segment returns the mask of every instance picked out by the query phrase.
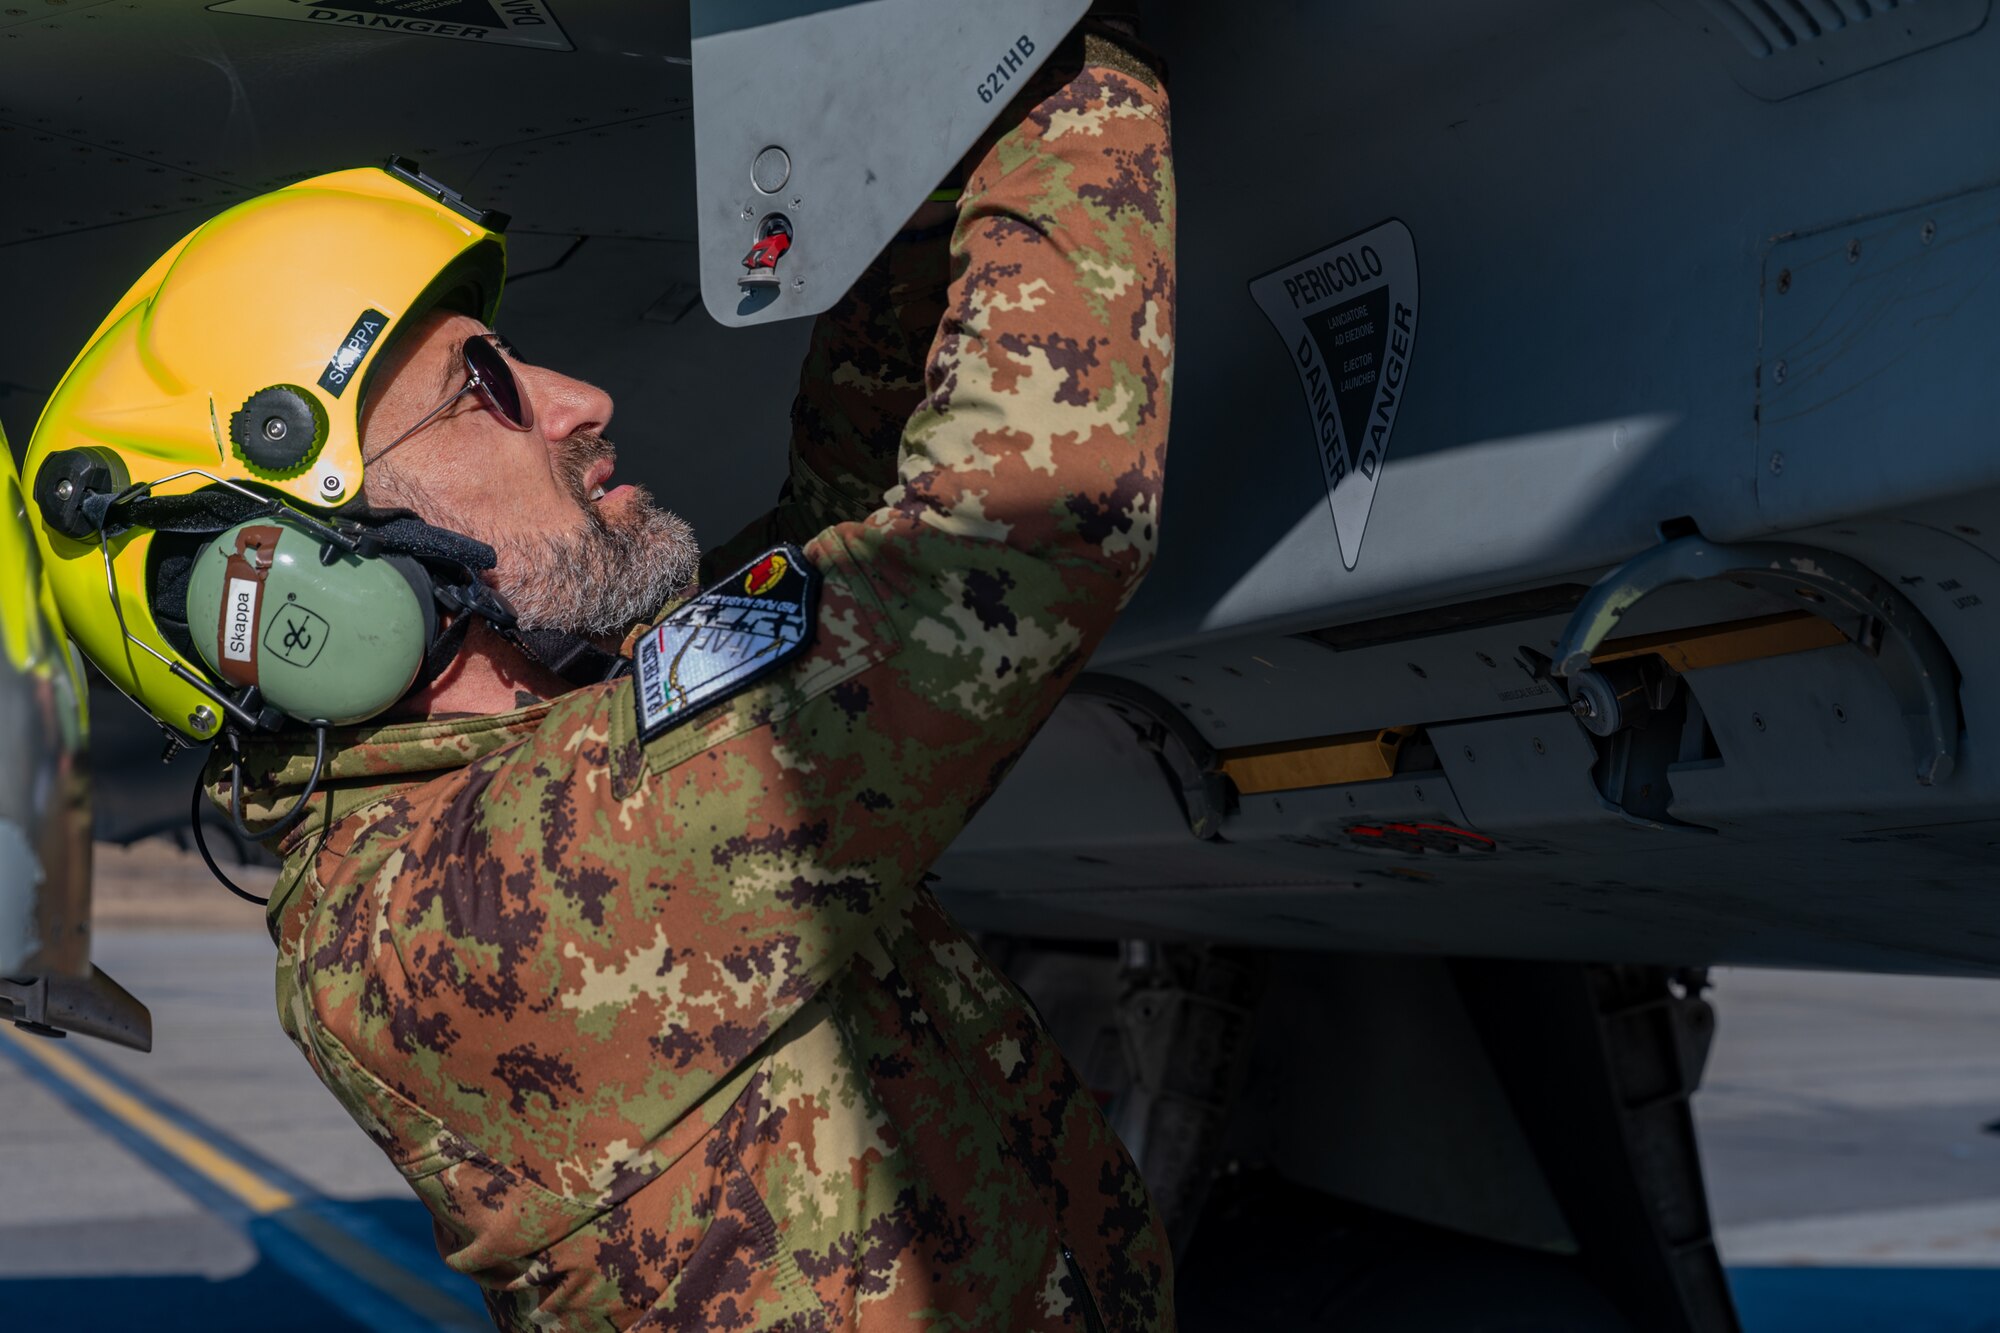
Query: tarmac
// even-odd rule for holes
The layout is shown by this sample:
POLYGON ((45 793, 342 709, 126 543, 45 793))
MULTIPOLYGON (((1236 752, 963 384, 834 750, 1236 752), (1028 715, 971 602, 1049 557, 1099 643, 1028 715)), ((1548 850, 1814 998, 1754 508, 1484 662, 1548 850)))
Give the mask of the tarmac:
MULTIPOLYGON (((117 882, 117 865, 108 862, 97 961, 154 1010, 156 1049, 146 1056, 83 1041, 46 1042, 0 1027, 0 1329, 331 1333, 489 1328, 473 1287, 437 1260, 426 1216, 389 1165, 320 1086, 277 1027, 271 1000, 271 945, 255 910, 222 896, 195 912, 176 912, 117 882)), ((1719 1240, 1749 1333, 1997 1333, 2000 1318, 2000 982, 1729 970, 1716 974, 1720 1033, 1696 1109, 1719 1240)))

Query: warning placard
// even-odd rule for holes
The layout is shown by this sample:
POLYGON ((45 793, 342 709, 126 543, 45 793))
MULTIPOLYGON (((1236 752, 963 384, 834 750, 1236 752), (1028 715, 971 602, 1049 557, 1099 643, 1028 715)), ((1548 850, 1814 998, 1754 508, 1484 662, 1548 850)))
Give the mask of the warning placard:
POLYGON ((208 6, 212 11, 314 23, 334 29, 432 37, 569 51, 574 49, 544 0, 340 0, 336 3, 310 3, 306 0, 226 0, 208 6))
POLYGON ((1417 326, 1418 275, 1414 240, 1404 223, 1392 219, 1259 278, 1251 283, 1251 294, 1281 335, 1303 388, 1344 566, 1354 569, 1395 423, 1407 391, 1417 326))

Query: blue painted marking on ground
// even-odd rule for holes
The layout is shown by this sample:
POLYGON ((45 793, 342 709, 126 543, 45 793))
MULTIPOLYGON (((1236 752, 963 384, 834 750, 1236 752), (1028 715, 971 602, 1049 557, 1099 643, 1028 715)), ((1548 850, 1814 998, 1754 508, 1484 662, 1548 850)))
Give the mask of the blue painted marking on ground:
POLYGON ((252 1269, 230 1280, 210 1281, 198 1276, 91 1277, 54 1279, 8 1279, 0 1282, 0 1309, 10 1333, 248 1333, 372 1333, 366 1327, 271 1260, 263 1259, 252 1269))
MULTIPOLYGON (((196 1275, 90 1276, 0 1279, 0 1327, 11 1333, 270 1333, 373 1333, 361 1311, 344 1298, 353 1281, 349 1278, 332 1298, 308 1286, 269 1255, 260 1253, 258 1264, 240 1274, 215 1281, 196 1275)), ((429 1216, 415 1199, 384 1198, 347 1205, 370 1213, 379 1226, 416 1235, 428 1234, 429 1216)), ((252 1243, 263 1246, 261 1227, 279 1228, 268 1222, 252 1222, 252 1243)), ((430 1330, 423 1321, 406 1315, 403 1327, 430 1330)))
POLYGON ((323 1195, 309 1182, 216 1126, 201 1119, 118 1071, 81 1043, 69 1043, 68 1053, 114 1086, 264 1180, 300 1200, 300 1210, 310 1212, 397 1265, 474 1314, 484 1317, 486 1310, 473 1283, 445 1268, 427 1228, 418 1240, 381 1224, 369 1213, 323 1195))
MULTIPOLYGON (((0 1055, 85 1121, 165 1177, 212 1215, 244 1232, 268 1264, 293 1278, 346 1318, 322 1326, 330 1332, 358 1326, 374 1333, 434 1333, 434 1324, 331 1260, 284 1225, 284 1215, 257 1216, 237 1198, 31 1057, 0 1041, 0 1055)), ((401 1259, 411 1248, 405 1238, 359 1209, 320 1197, 294 1176, 71 1047, 70 1052, 125 1092, 251 1170, 267 1164, 277 1173, 268 1182, 295 1193, 302 1205, 405 1269, 412 1267, 401 1259), (380 1236, 387 1245, 387 1253, 365 1238, 380 1236)), ((428 1256, 429 1272, 413 1269, 413 1275, 470 1311, 483 1313, 483 1306, 464 1281, 449 1273, 434 1253, 428 1256)), ((35 1322, 11 1323, 35 1283, 5 1283, 9 1327, 36 1328, 35 1322)), ((78 1328, 73 1306, 68 1317, 45 1327, 78 1328)), ((202 1328, 220 1328, 214 1308, 208 1307, 202 1328)), ((263 1322, 241 1327, 269 1328, 270 1309, 263 1310, 263 1322)), ((77 1295, 73 1281, 48 1284, 72 1289, 72 1299, 77 1295)), ((92 1278, 92 1292, 102 1283, 119 1279, 92 1278)), ((146 1279, 125 1279, 139 1285, 149 1285, 146 1279)))
POLYGON ((1834 1267, 1732 1268, 1728 1274, 1746 1333, 2000 1333, 2000 1268, 1834 1267))

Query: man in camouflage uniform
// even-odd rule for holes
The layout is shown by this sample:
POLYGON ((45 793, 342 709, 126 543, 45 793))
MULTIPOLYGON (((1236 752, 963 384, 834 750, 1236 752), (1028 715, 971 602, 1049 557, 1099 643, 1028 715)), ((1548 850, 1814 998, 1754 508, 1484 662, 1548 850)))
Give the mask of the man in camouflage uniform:
MULTIPOLYGON (((311 818, 285 840, 286 864, 270 906, 282 1021, 315 1070, 402 1171, 431 1211, 447 1263, 480 1282, 497 1325, 509 1329, 1156 1331, 1173 1327, 1169 1250, 1135 1168, 1022 996, 989 965, 923 886, 926 871, 1006 773, 1142 579, 1157 539, 1172 363, 1174 201, 1164 92, 1145 61, 1103 35, 1073 41, 967 162, 955 226, 897 240, 842 305, 818 322, 796 409, 790 480, 777 510, 707 560, 705 584, 789 540, 821 577, 815 635, 780 669, 664 729, 643 730, 632 677, 472 716, 447 712, 338 732, 311 818)), ((306 781, 311 759, 288 738, 251 748, 252 817, 282 810, 306 781)), ((382 419, 366 426, 371 443, 410 424, 382 419)))

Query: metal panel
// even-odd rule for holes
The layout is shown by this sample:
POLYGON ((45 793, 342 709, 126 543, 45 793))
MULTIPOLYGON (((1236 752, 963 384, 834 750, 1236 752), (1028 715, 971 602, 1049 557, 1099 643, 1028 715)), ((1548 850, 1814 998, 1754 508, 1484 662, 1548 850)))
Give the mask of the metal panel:
MULTIPOLYGON (((1739 90, 1704 35, 1653 3, 1408 4, 1357 0, 1287 13, 1290 48, 1313 54, 1315 78, 1247 85, 1269 62, 1269 25, 1223 23, 1198 8, 1161 4, 1148 11, 1148 33, 1172 58, 1183 255, 1173 449, 1160 561, 1096 666, 1173 649, 1204 633, 1331 624, 1577 576, 1654 543, 1656 524, 1686 514, 1717 541, 1761 537, 1780 525, 1757 506, 1771 450, 1758 450, 1755 419, 1761 281, 1770 238, 1832 219, 1873 215, 1991 180, 1989 143, 2000 123, 1991 71, 2000 33, 1987 29, 1784 102, 1765 103, 1739 90), (1342 566, 1313 433, 1286 348, 1266 332, 1247 285, 1291 259, 1392 216, 1406 222, 1423 262, 1422 344, 1356 568, 1342 566), (1312 137, 1263 131, 1262 127, 1369 124, 1370 132, 1312 137)), ((1992 391, 1960 376, 1939 389, 1938 416, 1992 391)), ((1862 436, 1838 418, 1827 429, 1862 436)))
MULTIPOLYGON (((330 22, 288 22, 155 0, 82 10, 75 1, 21 28, 0 11, 0 153, 9 187, 0 245, 90 227, 129 229, 103 239, 103 260, 61 267, 107 271, 75 299, 94 318, 168 243, 224 207, 319 171, 378 163, 392 152, 409 156, 477 204, 511 213, 514 232, 644 236, 679 243, 694 240, 686 0, 598 7, 586 18, 559 7, 574 53, 473 41, 429 40, 330 22), (126 237, 151 218, 174 224, 164 239, 126 237), (76 98, 77 70, 117 96, 76 98), (355 78, 364 76, 372 94, 352 96, 355 78)), ((25 371, 17 353, 0 377, 19 379, 25 371)))
POLYGON ((718 322, 738 326, 815 314, 831 306, 967 151, 1088 9, 1088 0, 695 0, 691 8, 701 279, 704 304, 718 322), (743 288, 744 256, 774 216, 788 221, 792 241, 770 284, 743 288))
POLYGON ((1759 397, 1759 441, 1764 460, 1757 482, 1758 505, 1774 528, 1821 522, 2000 483, 2000 456, 1992 448, 1992 422, 2000 416, 2000 382, 1991 374, 1992 353, 2000 332, 2000 189, 1986 188, 1916 207, 1782 238, 1769 249, 1763 276, 1763 339, 1759 397))
POLYGON ((1849 0, 1837 4, 1822 0, 1660 0, 1664 7, 1707 35, 1716 53, 1741 87, 1764 100, 1782 100, 1969 34, 1983 26, 1992 0, 1849 0))
MULTIPOLYGON (((1561 824, 1573 842, 1589 841, 1589 825, 1621 826, 1629 822, 1606 805, 1590 775, 1598 758, 1587 734, 1564 711, 1485 719, 1480 722, 1432 728, 1432 740, 1471 825, 1482 832, 1538 830, 1561 824)), ((1630 846, 1638 842, 1621 828, 1619 845, 1630 846)))
POLYGON ((1773 689, 1767 664, 1749 663, 1692 673, 1686 682, 1699 698, 1724 760, 1723 765, 1690 767, 1674 774, 1675 815, 1700 824, 1746 824, 1757 817, 1836 809, 1831 823, 1852 829, 1856 818, 1922 806, 1906 763, 1908 744, 1898 725, 1898 708, 1872 659, 1851 644, 1799 654, 1783 663, 1783 688, 1773 689))

